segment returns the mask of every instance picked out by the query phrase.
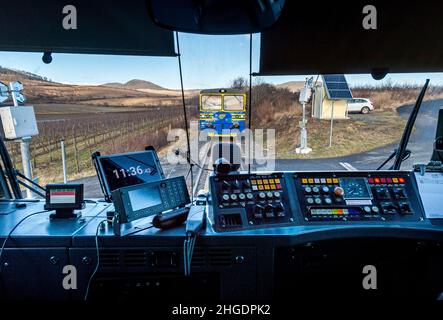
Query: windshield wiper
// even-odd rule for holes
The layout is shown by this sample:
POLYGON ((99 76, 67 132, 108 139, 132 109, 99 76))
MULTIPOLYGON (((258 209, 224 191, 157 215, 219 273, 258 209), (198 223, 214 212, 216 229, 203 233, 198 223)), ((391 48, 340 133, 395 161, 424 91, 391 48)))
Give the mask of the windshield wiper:
POLYGON ((416 119, 424 98, 430 80, 426 79, 424 86, 423 86, 414 106, 409 117, 406 125, 401 139, 398 148, 394 150, 394 153, 376 170, 379 170, 390 160, 395 156, 394 163, 390 169, 391 170, 399 170, 403 161, 410 157, 411 151, 407 150, 406 148, 408 144, 416 119))

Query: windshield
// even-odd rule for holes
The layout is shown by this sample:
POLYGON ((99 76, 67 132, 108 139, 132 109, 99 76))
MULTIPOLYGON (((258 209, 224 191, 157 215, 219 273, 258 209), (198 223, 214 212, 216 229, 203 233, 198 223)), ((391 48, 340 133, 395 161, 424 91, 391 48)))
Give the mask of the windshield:
POLYGON ((201 98, 201 104, 202 110, 213 111, 218 111, 222 110, 222 96, 220 95, 208 95, 210 96, 203 95, 201 98))
MULTIPOLYGON (((185 95, 191 140, 191 158, 199 167, 194 171, 195 178, 205 179, 213 161, 210 149, 216 140, 250 132, 252 136, 251 167, 255 171, 314 170, 376 170, 397 147, 412 107, 426 78, 431 78, 431 85, 426 95, 408 146, 411 155, 401 167, 410 170, 415 163, 427 163, 432 155, 438 111, 443 105, 443 73, 388 74, 384 80, 376 81, 368 74, 347 75, 331 78, 320 75, 272 76, 253 77, 251 98, 248 91, 249 67, 249 36, 209 36, 180 34, 185 95), (217 90, 221 88, 243 93, 221 95, 200 93, 204 90, 217 90), (305 102, 299 94, 306 87, 310 94, 305 102), (218 117, 205 111, 223 111, 228 111, 218 117), (245 103, 250 97, 253 110, 245 103), (207 169, 199 176, 200 166, 207 169), (341 90, 349 86, 349 95, 341 90)), ((65 148, 67 181, 85 183, 85 195, 92 197, 102 196, 91 157, 95 151, 107 154, 141 151, 152 145, 157 151, 166 177, 184 175, 189 180, 189 166, 186 160, 187 149, 177 58, 80 55, 76 54, 54 54, 52 63, 47 65, 42 62, 40 53, 0 53, 0 81, 6 83, 18 80, 23 83, 27 104, 34 106, 39 133, 30 140, 32 176, 41 184, 63 181, 62 140, 65 148)), ((22 169, 20 140, 8 140, 6 146, 17 169, 22 169)), ((260 35, 253 35, 253 71, 258 71, 260 35)), ((248 148, 242 145, 240 158, 242 171, 247 169, 248 148)), ((3 105, 12 105, 10 98, 3 105)))
POLYGON ((224 98, 224 104, 223 106, 224 110, 235 111, 240 111, 244 109, 244 97, 240 95, 225 95, 224 98))

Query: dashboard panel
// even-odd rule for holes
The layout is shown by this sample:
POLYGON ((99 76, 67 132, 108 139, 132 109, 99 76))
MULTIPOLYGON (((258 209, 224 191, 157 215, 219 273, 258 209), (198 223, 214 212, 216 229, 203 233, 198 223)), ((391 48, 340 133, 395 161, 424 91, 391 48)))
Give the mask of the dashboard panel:
POLYGON ((226 231, 245 230, 269 227, 301 225, 315 223, 390 222, 419 222, 423 220, 423 212, 413 174, 408 171, 340 171, 338 172, 281 172, 265 174, 238 174, 210 177, 211 198, 209 208, 209 215, 215 230, 219 232, 226 231))

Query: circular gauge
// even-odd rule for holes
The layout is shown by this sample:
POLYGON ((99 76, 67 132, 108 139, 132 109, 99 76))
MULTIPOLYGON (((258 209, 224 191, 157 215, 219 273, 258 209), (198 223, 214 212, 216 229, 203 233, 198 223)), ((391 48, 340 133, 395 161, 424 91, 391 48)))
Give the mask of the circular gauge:
POLYGON ((365 178, 341 178, 340 181, 340 185, 344 191, 344 199, 372 199, 371 194, 367 182, 365 178))

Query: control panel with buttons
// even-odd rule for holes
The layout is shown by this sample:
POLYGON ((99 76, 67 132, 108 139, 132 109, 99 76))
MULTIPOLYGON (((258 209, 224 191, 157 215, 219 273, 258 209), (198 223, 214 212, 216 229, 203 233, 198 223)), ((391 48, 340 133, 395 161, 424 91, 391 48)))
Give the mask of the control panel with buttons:
POLYGON ((273 173, 265 175, 253 174, 217 176, 210 177, 211 185, 212 203, 215 208, 214 223, 216 230, 221 231, 244 229, 259 228, 267 226, 271 226, 289 224, 293 223, 292 212, 289 207, 288 196, 284 175, 283 173, 273 173))
POLYGON ((338 172, 312 173, 306 172, 293 174, 294 181, 301 212, 305 221, 372 221, 376 220, 385 221, 399 220, 404 221, 417 221, 422 219, 421 209, 418 204, 417 194, 409 172, 390 171, 392 172, 338 172))

